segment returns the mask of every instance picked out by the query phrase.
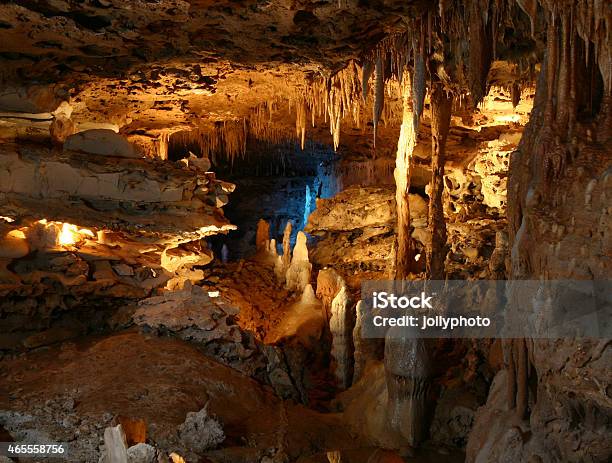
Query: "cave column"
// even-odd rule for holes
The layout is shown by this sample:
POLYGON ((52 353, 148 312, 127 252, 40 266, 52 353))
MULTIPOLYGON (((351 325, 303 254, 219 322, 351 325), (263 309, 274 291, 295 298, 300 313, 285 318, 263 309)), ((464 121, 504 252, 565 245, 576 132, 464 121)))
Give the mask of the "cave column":
POLYGON ((452 96, 448 95, 440 82, 433 85, 431 96, 431 131, 432 141, 431 162, 432 176, 429 195, 430 196, 428 222, 431 235, 431 245, 427 247, 427 275, 430 280, 443 280, 445 276, 445 263, 447 247, 447 232, 443 209, 442 197, 444 188, 445 147, 450 125, 452 102, 452 96))
POLYGON ((413 151, 416 144, 416 135, 413 106, 411 96, 410 88, 407 77, 403 84, 402 92, 403 104, 403 114, 396 156, 396 166, 394 172, 396 188, 397 228, 396 240, 395 279, 406 279, 415 268, 414 261, 415 252, 414 243, 411 236, 412 230, 410 219, 409 190, 413 165, 413 151))

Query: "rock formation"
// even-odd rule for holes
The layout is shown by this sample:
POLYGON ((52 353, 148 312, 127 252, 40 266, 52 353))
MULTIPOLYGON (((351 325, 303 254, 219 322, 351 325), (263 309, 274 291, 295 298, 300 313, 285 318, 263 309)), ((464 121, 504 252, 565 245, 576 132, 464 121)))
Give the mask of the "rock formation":
POLYGON ((361 300, 357 302, 355 309, 355 323, 352 334, 352 338, 354 351, 353 356, 353 363, 354 361, 352 384, 357 383, 363 376, 367 369, 369 364, 378 360, 378 340, 368 339, 364 338, 363 327, 365 316, 366 307, 363 301, 361 300))
POLYGON ((295 246, 294 246, 292 254, 291 263, 286 272, 286 285, 289 290, 299 292, 303 292, 305 287, 310 283, 312 265, 309 261, 306 240, 306 235, 302 232, 298 232, 295 246))
POLYGON ((249 375, 256 375, 258 370, 265 366, 259 352, 254 340, 248 333, 243 333, 239 326, 231 318, 238 314, 238 309, 227 305, 225 301, 212 297, 199 286, 188 286, 182 290, 167 292, 160 296, 156 296, 140 301, 138 310, 133 315, 134 322, 145 329, 158 331, 162 333, 170 333, 183 339, 196 343, 204 349, 209 351, 218 358, 249 375))
POLYGON ((333 361, 333 367, 334 373, 340 387, 344 389, 350 384, 352 376, 352 367, 351 363, 352 353, 352 320, 351 313, 352 303, 349 296, 347 288, 343 285, 332 301, 331 306, 331 315, 329 323, 332 339, 332 345, 331 354, 333 361))
POLYGON ((131 160, 70 152, 58 153, 45 149, 2 144, 0 150, 0 173, 3 215, 17 220, 24 216, 73 223, 102 230, 106 229, 137 236, 147 244, 168 246, 196 240, 213 233, 227 231, 233 228, 215 205, 216 196, 233 191, 233 185, 215 179, 214 174, 168 166, 146 160, 131 160), (201 211, 196 215, 189 215, 185 211, 201 211), (143 210, 150 212, 146 216, 138 212, 143 210), (99 226, 108 223, 107 227, 99 226))
POLYGON ((424 339, 410 339, 394 338, 388 335, 385 342, 385 369, 388 398, 387 412, 391 428, 405 439, 406 444, 411 447, 417 447, 426 437, 428 430, 428 408, 433 369, 430 348, 424 339))
POLYGON ((290 242, 292 230, 292 224, 289 220, 286 225, 283 233, 282 246, 283 250, 282 261, 282 265, 284 268, 288 268, 290 264, 291 260, 291 251, 290 242))
POLYGON ((143 156, 137 150, 134 145, 130 144, 125 138, 108 129, 94 129, 76 133, 65 138, 64 147, 65 151, 77 151, 101 156, 105 156, 129 158, 139 158, 143 156))
POLYGON ((128 458, 126 438, 121 425, 117 425, 119 426, 107 428, 104 433, 105 454, 104 461, 110 463, 128 463, 128 458))
POLYGON ((333 301, 342 288, 346 286, 346 283, 340 274, 332 268, 325 268, 320 270, 317 276, 317 282, 316 286, 317 288, 316 295, 322 302, 328 321, 331 317, 331 307, 333 301))
MULTIPOLYGON (((317 200, 317 210, 310 216, 306 231, 321 238, 312 254, 313 262, 321 266, 341 264, 345 268, 352 270, 356 268, 363 269, 381 270, 393 264, 393 235, 396 217, 392 191, 386 188, 374 187, 364 188, 350 187, 330 199, 317 200), (367 247, 367 252, 362 251, 367 247)), ((411 193, 412 217, 415 228, 413 235, 422 245, 423 232, 427 224, 427 206, 422 197, 411 193)))
POLYGON ((207 407, 205 407, 198 412, 192 412, 188 413, 184 423, 178 429, 180 442, 191 451, 197 453, 201 453, 222 443, 225 437, 221 424, 215 419, 208 414, 207 407))
POLYGON ((268 251, 269 249, 270 234, 269 229, 269 225, 264 219, 260 219, 258 223, 256 237, 256 251, 268 251))

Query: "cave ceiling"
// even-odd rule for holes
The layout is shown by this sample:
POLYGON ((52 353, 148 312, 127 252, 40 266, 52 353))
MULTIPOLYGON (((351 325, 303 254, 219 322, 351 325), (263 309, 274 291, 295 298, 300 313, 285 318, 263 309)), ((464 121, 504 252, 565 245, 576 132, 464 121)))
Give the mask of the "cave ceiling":
POLYGON ((13 2, 0 5, 0 26, 2 33, 3 80, 23 84, 58 84, 55 93, 72 97, 74 118, 111 122, 122 127, 133 123, 130 130, 199 124, 204 119, 216 120, 241 116, 245 110, 295 87, 308 75, 328 74, 344 66, 349 59, 358 57, 388 33, 395 31, 418 2, 375 2, 355 8, 338 9, 338 1, 301 2, 297 1, 137 1, 99 0, 82 2, 49 0, 13 2))
MULTIPOLYGON (((62 101, 69 101, 72 118, 77 124, 108 124, 126 134, 145 134, 157 136, 160 132, 199 128, 223 121, 244 118, 260 104, 275 102, 275 124, 292 129, 295 117, 290 100, 304 91, 306 83, 333 75, 353 60, 361 62, 387 37, 403 33, 412 26, 411 19, 439 7, 433 1, 301 1, 297 0, 277 1, 186 1, 168 0, 144 1, 94 0, 90 1, 28 0, 17 2, 5 2, 0 5, 1 54, 3 65, 1 76, 4 88, 13 86, 42 94, 32 112, 51 112, 62 101)), ((528 34, 529 18, 515 6, 507 24, 521 33, 496 52, 505 58, 497 60, 489 76, 489 82, 503 86, 517 79, 516 69, 504 59, 527 60, 535 55, 535 39, 528 34)), ((310 131, 309 136, 331 144, 330 130, 322 126, 310 131)), ((445 55, 461 54, 461 47, 443 45, 445 55)), ((371 149, 371 145, 356 137, 355 142, 371 149)), ((392 130, 389 146, 393 145, 397 134, 392 130)), ((449 81, 456 78, 450 69, 449 81)))

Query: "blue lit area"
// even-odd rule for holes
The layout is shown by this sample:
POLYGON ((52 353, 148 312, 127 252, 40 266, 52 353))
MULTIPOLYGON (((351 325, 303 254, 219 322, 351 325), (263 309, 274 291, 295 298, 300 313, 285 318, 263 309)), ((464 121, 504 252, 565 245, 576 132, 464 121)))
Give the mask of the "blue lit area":
POLYGON ((335 174, 336 155, 330 146, 309 143, 303 151, 297 146, 290 144, 270 148, 271 154, 258 153, 259 158, 253 161, 259 164, 257 168, 242 167, 240 171, 224 170, 221 165, 216 169, 218 176, 236 184, 236 190, 230 195, 230 201, 224 208, 224 213, 239 229, 224 236, 216 236, 210 242, 216 254, 224 259, 232 260, 247 257, 255 252, 255 238, 258 219, 265 219, 270 225, 270 235, 280 245, 285 227, 288 221, 292 221, 292 230, 291 241, 293 246, 298 231, 303 230, 307 223, 309 215, 315 210, 317 198, 330 198, 340 191, 340 182, 335 174))

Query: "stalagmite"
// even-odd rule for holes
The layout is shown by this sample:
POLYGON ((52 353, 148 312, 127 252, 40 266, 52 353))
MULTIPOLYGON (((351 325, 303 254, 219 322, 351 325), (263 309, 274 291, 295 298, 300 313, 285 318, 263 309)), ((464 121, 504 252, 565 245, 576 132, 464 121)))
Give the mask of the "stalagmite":
POLYGON ((308 251, 306 243, 307 242, 305 233, 299 231, 296 238, 296 243, 294 247, 293 252, 292 263, 296 261, 304 261, 308 262, 308 251))
POLYGON ((257 224, 256 241, 256 249, 259 253, 259 251, 267 251, 268 249, 270 237, 270 232, 269 234, 270 227, 269 223, 263 219, 260 219, 257 224))
POLYGON ((357 304, 355 310, 356 317, 352 335, 354 352, 353 357, 354 364, 352 384, 356 384, 364 374, 369 362, 377 360, 378 348, 377 340, 364 338, 362 331, 364 320, 366 316, 365 312, 367 307, 365 303, 360 300, 357 304))
POLYGON ((291 251, 290 244, 292 229, 292 222, 288 221, 284 229, 282 245, 283 250, 282 262, 286 269, 289 267, 291 260, 291 251))
POLYGON ((428 223, 431 234, 431 244, 427 249, 427 277, 434 280, 443 280, 445 276, 445 265, 447 242, 447 235, 442 198, 444 187, 445 148, 450 122, 452 103, 452 98, 448 96, 445 90, 440 83, 435 83, 431 93, 431 125, 432 147, 431 159, 432 177, 430 185, 430 195, 428 223))
POLYGON ((104 446, 105 450, 104 459, 105 463, 128 463, 127 444, 125 434, 120 424, 115 427, 109 427, 104 430, 104 446))
POLYGON ((351 344, 352 330, 350 316, 350 310, 351 304, 349 292, 346 286, 342 286, 340 290, 331 303, 331 308, 330 329, 332 336, 332 345, 331 354, 333 361, 333 371, 340 388, 345 389, 350 385, 351 371, 351 344))
POLYGON ((289 267, 286 274, 286 287, 290 290, 298 292, 302 292, 306 286, 310 281, 312 266, 308 259, 308 251, 306 243, 306 235, 301 231, 297 233, 296 243, 293 250, 293 256, 289 267))
POLYGON ((427 405, 433 367, 426 341, 422 339, 407 339, 401 337, 401 332, 397 331, 391 332, 392 327, 385 341, 385 363, 386 381, 388 393, 388 405, 387 410, 389 422, 392 428, 405 439, 410 447, 417 447, 424 439, 427 433, 427 405))
POLYGON ((278 256, 274 262, 274 273, 278 282, 284 285, 286 282, 286 277, 288 266, 285 266, 283 260, 283 256, 278 256))
POLYGON ((267 250, 268 252, 274 259, 276 262, 276 258, 279 257, 278 254, 276 240, 274 239, 270 239, 268 243, 267 250))
POLYGON ((331 316, 331 303, 343 286, 347 286, 344 280, 334 269, 328 268, 320 270, 317 276, 317 289, 316 294, 319 299, 321 299, 328 321, 331 316))

